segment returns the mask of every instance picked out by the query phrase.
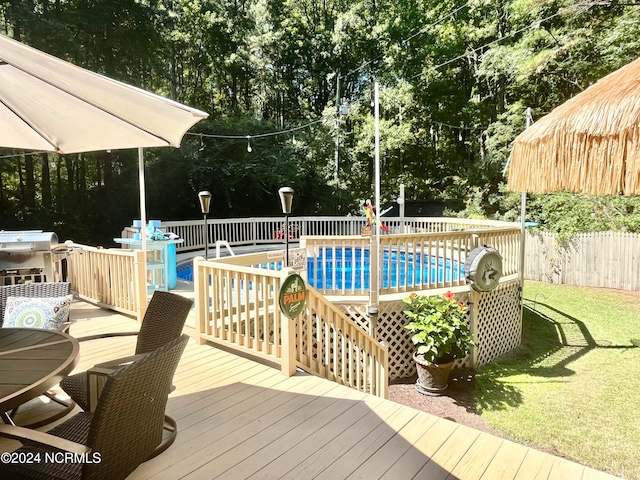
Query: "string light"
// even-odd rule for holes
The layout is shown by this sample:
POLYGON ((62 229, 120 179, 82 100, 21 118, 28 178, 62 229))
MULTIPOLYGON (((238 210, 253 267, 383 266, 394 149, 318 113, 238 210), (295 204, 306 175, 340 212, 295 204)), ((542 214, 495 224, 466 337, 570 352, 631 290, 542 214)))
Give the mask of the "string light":
POLYGON ((197 136, 203 138, 232 139, 247 139, 247 140, 267 137, 285 134, 297 131, 303 129, 307 128, 315 124, 322 122, 324 119, 321 117, 317 119, 297 127, 279 131, 264 133, 260 134, 246 135, 227 135, 217 134, 195 133, 187 132, 186 135, 197 136))
POLYGON ((250 144, 251 137, 249 136, 247 136, 247 152, 249 153, 253 152, 252 151, 251 142, 250 144))

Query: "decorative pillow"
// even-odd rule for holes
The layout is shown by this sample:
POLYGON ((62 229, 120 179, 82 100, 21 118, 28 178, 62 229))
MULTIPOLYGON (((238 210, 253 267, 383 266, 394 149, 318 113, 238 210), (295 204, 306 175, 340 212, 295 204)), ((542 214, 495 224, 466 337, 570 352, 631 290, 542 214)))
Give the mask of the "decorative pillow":
POLYGON ((8 328, 37 328, 53 330, 61 330, 64 323, 68 321, 70 305, 72 299, 72 295, 65 295, 67 296, 53 297, 34 298, 28 297, 8 297, 6 304, 4 322, 2 326, 8 328))

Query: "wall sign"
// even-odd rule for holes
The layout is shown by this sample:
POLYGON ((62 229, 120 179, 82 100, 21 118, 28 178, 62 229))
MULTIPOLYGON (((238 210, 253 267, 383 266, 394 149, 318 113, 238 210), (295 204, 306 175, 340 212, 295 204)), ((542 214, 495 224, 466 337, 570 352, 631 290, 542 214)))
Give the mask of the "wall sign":
POLYGON ((283 282, 280 288, 279 295, 279 305, 282 312, 285 316, 291 319, 295 318, 303 312, 306 301, 306 284, 300 275, 296 274, 290 274, 283 282))
POLYGON ((467 281, 476 291, 485 292, 492 290, 497 286, 502 275, 502 258, 496 249, 485 246, 477 247, 471 251, 465 263, 465 277, 467 281))
POLYGON ((292 268, 297 271, 301 271, 306 269, 307 265, 307 252, 305 248, 300 248, 296 249, 289 249, 289 263, 288 267, 292 268))

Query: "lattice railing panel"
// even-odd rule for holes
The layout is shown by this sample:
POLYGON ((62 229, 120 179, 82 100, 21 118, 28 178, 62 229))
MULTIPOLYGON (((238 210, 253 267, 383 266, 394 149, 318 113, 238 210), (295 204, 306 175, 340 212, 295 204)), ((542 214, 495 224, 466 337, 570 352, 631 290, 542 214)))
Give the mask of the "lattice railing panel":
POLYGON ((415 347, 411 341, 409 333, 403 326, 408 322, 403 312, 407 304, 401 301, 386 302, 380 304, 380 309, 377 328, 378 339, 388 345, 389 357, 389 374, 391 380, 407 377, 410 377, 416 373, 415 363, 412 358, 415 347))
POLYGON ((360 303, 358 304, 336 304, 334 305, 359 326, 365 330, 369 332, 369 318, 367 312, 367 308, 365 304, 360 303))
MULTIPOLYGON (((389 372, 390 380, 409 377, 416 374, 415 364, 412 358, 415 348, 406 329, 407 320, 403 312, 407 305, 401 300, 382 302, 379 306, 379 314, 377 324, 377 339, 388 346, 389 356, 389 372)), ((341 304, 337 306, 348 316, 366 330, 369 331, 369 320, 366 310, 366 304, 341 304)), ((470 364, 470 357, 456 361, 456 367, 462 367, 470 364)), ((462 302, 467 302, 468 293, 462 293, 456 297, 462 302)))
POLYGON ((517 281, 501 284, 490 292, 472 294, 477 314, 477 324, 475 328, 477 332, 477 340, 479 345, 475 362, 475 368, 485 364, 514 349, 520 345, 522 329, 519 283, 517 281))
MULTIPOLYGON (((456 361, 455 367, 478 367, 516 348, 520 343, 522 327, 519 298, 518 282, 500 284, 494 291, 485 293, 463 292, 456 295, 459 301, 466 303, 471 300, 470 310, 476 309, 476 322, 469 326, 478 342, 478 347, 467 357, 456 361)), ((403 312, 407 305, 401 300, 380 303, 377 330, 377 339, 387 345, 389 354, 388 364, 390 380, 415 376, 416 370, 412 356, 415 348, 405 327, 407 320, 403 312)), ((338 308, 364 329, 369 331, 369 321, 366 304, 338 304, 338 308)))

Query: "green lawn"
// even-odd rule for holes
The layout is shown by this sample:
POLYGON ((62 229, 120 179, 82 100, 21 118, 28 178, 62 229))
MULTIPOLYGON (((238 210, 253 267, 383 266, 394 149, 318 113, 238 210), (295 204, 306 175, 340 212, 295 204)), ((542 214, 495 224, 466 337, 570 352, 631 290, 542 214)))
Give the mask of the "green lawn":
POLYGON ((481 368, 477 375, 476 390, 479 411, 488 424, 511 435, 516 441, 554 451, 575 461, 625 478, 640 480, 640 347, 640 293, 526 282, 524 292, 525 306, 522 345, 517 351, 481 368))

